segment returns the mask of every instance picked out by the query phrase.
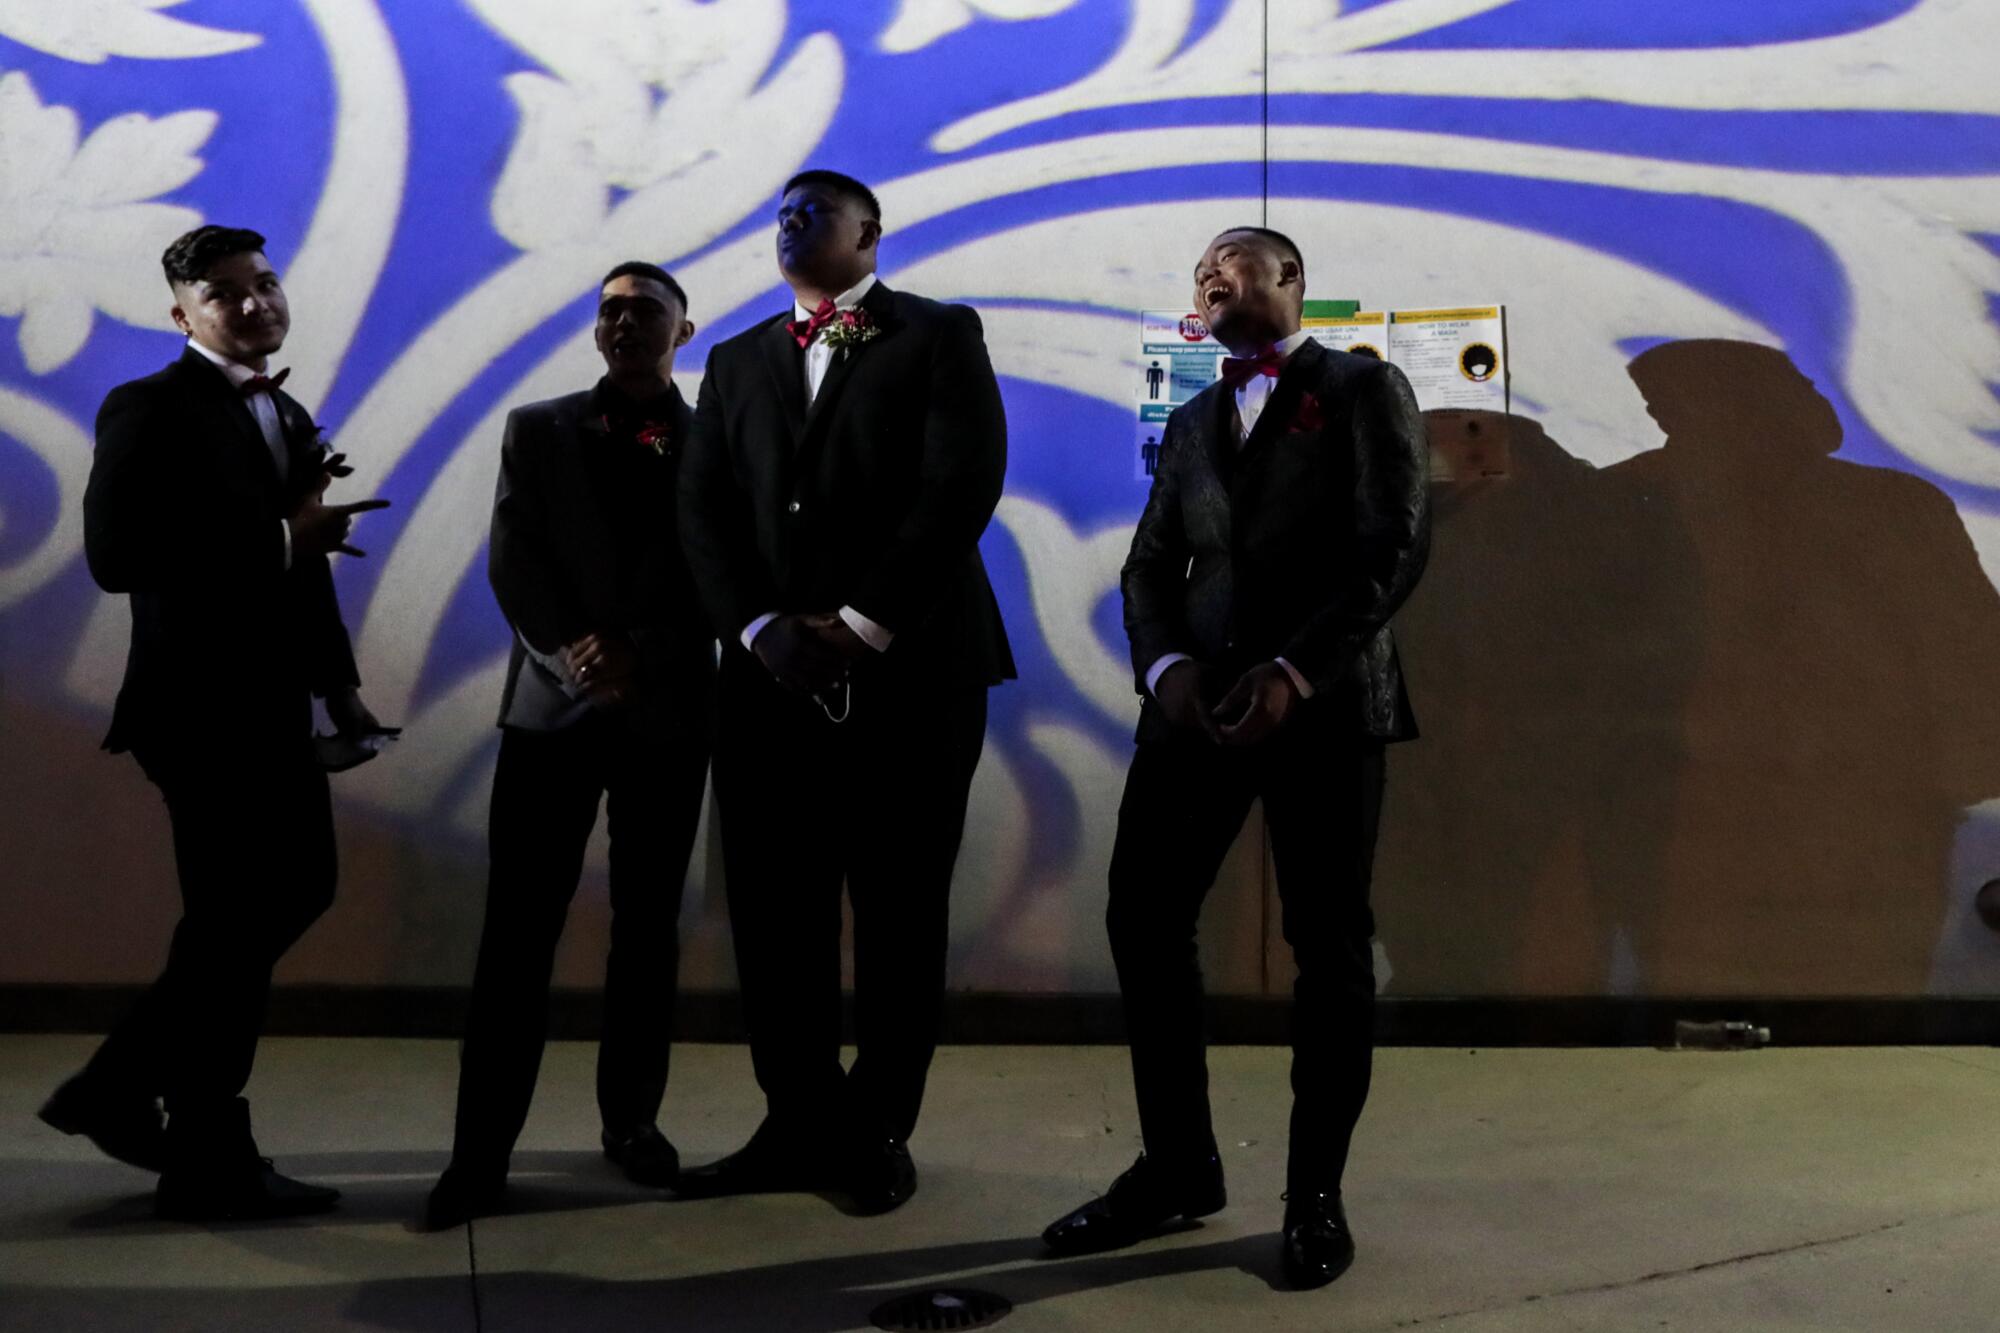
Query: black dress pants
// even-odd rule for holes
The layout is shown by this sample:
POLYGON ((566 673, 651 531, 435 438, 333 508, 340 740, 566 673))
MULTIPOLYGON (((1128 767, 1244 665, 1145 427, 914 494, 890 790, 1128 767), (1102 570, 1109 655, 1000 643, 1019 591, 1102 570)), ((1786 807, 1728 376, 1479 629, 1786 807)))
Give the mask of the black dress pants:
POLYGON ((1291 1015, 1293 1105, 1288 1176, 1290 1189, 1336 1191, 1371 1078, 1374 995, 1369 888, 1384 778, 1382 745, 1338 734, 1307 712, 1260 746, 1227 750, 1191 733, 1140 744, 1127 777, 1110 871, 1107 924, 1121 989, 1142 1131, 1148 1155, 1170 1166, 1213 1153, 1196 930, 1201 905, 1255 798, 1263 798, 1282 907, 1283 934, 1299 967, 1291 1015))
POLYGON ((241 1124, 232 1108, 248 1081, 267 1008, 272 970, 278 960, 332 902, 338 870, 327 780, 302 726, 295 741, 252 744, 233 737, 146 746, 134 754, 168 805, 183 910, 161 975, 91 1058, 86 1073, 109 1087, 144 1096, 161 1095, 179 1133, 196 1142, 201 1123, 241 1124))
POLYGON ((603 799, 608 822, 611 931, 596 1078, 597 1102, 605 1129, 621 1134, 655 1121, 667 1081, 679 963, 677 924, 707 769, 707 740, 700 735, 663 738, 640 732, 616 714, 593 714, 558 732, 504 728, 490 805, 488 898, 461 1058, 453 1161, 476 1171, 502 1173, 526 1119, 546 1040, 551 978, 557 944, 583 867, 587 844, 603 799))
POLYGON ((716 779, 732 928, 753 1065, 775 1124, 802 1139, 827 1131, 833 1107, 858 1134, 906 1139, 915 1127, 938 1034, 948 946, 948 899, 972 777, 983 747, 987 698, 984 684, 945 684, 857 666, 847 720, 835 724, 815 701, 782 689, 749 654, 733 648, 725 654, 720 681, 716 779), (844 1074, 840 1063, 842 883, 853 914, 856 1063, 844 1074))

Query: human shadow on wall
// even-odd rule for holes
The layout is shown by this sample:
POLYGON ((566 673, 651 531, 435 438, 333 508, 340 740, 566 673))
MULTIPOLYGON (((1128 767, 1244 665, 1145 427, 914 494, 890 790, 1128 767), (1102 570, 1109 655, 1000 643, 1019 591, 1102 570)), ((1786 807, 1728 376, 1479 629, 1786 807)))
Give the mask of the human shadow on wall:
POLYGON ((1842 435, 1833 409, 1780 350, 1710 339, 1662 344, 1628 367, 1667 443, 1602 471, 1571 456, 1529 420, 1492 420, 1512 433, 1513 473, 1504 480, 1439 489, 1433 566, 1397 622, 1425 738, 1396 755, 1376 900, 1398 992, 1476 994, 1891 995, 1923 992, 1944 913, 1953 838, 1965 807, 2000 794, 2000 702, 1989 669, 2000 657, 2000 602, 1948 497, 1921 478, 1833 459, 1842 435))

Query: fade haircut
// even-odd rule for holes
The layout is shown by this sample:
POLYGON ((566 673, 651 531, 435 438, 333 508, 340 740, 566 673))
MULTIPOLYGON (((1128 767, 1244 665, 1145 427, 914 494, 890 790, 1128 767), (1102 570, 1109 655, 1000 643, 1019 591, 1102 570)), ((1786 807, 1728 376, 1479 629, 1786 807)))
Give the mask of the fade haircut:
POLYGON ((266 238, 254 230, 224 227, 210 224, 198 227, 180 236, 169 245, 162 255, 162 267, 170 286, 201 281, 212 266, 220 260, 236 254, 265 252, 266 238))
POLYGON ((665 288, 679 303, 684 318, 688 312, 688 300, 680 284, 663 268, 645 261, 627 261, 617 265, 602 278, 599 284, 599 292, 617 278, 631 276, 652 280, 665 288))
POLYGON ((1240 226, 1227 229, 1219 235, 1242 233, 1257 236, 1284 258, 1289 259, 1296 263, 1303 275, 1306 267, 1301 251, 1294 241, 1282 232, 1259 226, 1240 226))
POLYGON ((810 169, 798 173, 787 181, 781 193, 786 194, 802 186, 818 186, 860 205, 869 217, 879 224, 883 218, 879 202, 873 192, 859 180, 839 172, 823 169, 810 169))

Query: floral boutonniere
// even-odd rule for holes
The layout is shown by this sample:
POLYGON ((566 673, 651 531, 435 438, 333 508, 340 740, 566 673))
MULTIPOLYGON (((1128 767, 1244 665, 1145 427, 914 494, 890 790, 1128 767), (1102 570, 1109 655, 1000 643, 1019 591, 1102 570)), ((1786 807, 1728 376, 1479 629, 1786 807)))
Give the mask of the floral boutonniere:
POLYGON ((881 328, 866 309, 856 308, 839 312, 836 318, 826 324, 818 335, 826 347, 845 353, 849 349, 865 344, 880 335, 881 328))
POLYGON ((315 471, 323 472, 337 479, 352 475, 353 467, 346 465, 344 453, 333 452, 323 427, 300 423, 295 431, 288 432, 289 442, 294 449, 302 454, 315 471))
POLYGON ((649 421, 644 423, 636 433, 635 438, 639 444, 649 449, 657 456, 664 457, 668 454, 672 441, 670 429, 665 423, 649 421))
POLYGON ((1305 392, 1300 398, 1288 427, 1289 432, 1315 432, 1323 429, 1324 421, 1319 400, 1311 392, 1305 392))

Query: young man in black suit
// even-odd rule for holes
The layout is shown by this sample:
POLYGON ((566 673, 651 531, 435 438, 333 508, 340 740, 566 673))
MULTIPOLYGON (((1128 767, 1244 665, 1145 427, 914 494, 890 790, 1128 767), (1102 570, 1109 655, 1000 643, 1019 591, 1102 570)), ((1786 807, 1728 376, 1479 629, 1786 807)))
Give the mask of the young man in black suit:
POLYGON ((985 726, 987 688, 1014 675, 1011 653, 977 545, 1001 494, 1005 463, 1005 415, 975 312, 891 290, 874 276, 882 213, 864 184, 830 171, 807 171, 787 183, 778 212, 777 259, 796 306, 716 346, 709 357, 681 494, 682 541, 725 648, 719 686, 716 780, 732 923, 752 1056, 769 1114, 743 1150, 681 1176, 677 1189, 692 1195, 830 1187, 845 1189, 863 1213, 898 1207, 917 1186, 906 1140, 914 1128, 937 1036, 948 940, 948 891, 985 726), (856 1064, 840 1067, 841 888, 845 881, 854 917, 856 1064))
POLYGON ((1155 478, 1122 573, 1124 612, 1138 687, 1145 700, 1113 850, 1107 925, 1121 983, 1145 1153, 1104 1195, 1051 1224, 1044 1240, 1060 1254, 1114 1248, 1224 1206, 1224 1181, 1210 1121, 1195 933, 1200 906, 1254 799, 1263 798, 1283 909, 1283 930, 1299 968, 1293 1007, 1292 1114, 1282 1261, 1293 1283, 1312 1287, 1335 1279, 1354 1255, 1340 1197, 1341 1174, 1371 1076, 1373 994, 1370 874, 1383 786, 1383 745, 1416 735, 1388 620, 1418 582, 1428 551, 1426 435, 1407 381, 1392 364, 1322 348, 1300 330, 1305 264, 1291 240, 1263 228, 1235 228, 1215 238, 1195 269, 1195 303, 1230 352, 1223 379, 1171 414, 1155 478))
POLYGON ((678 1172, 678 1154, 655 1124, 667 1079, 679 958, 677 920, 707 772, 715 663, 715 640, 702 612, 675 531, 675 489, 692 417, 672 378, 677 351, 695 334, 681 285, 656 265, 634 261, 616 266, 601 283, 594 338, 607 370, 593 389, 515 409, 506 424, 489 551, 489 581, 515 635, 499 717, 503 733, 492 794, 488 902, 462 1056, 453 1160, 430 1197, 425 1218, 432 1227, 451 1226, 499 1207, 512 1149, 526 1119, 543 1049, 554 954, 601 799, 608 803, 612 921, 596 1084, 604 1152, 636 1183, 666 1187, 678 1172))
POLYGON ((162 1172, 155 1203, 161 1216, 192 1221, 283 1216, 331 1209, 338 1192, 280 1176, 255 1146, 243 1090, 251 1069, 275 962, 333 900, 337 860, 327 780, 313 747, 312 697, 320 695, 337 730, 355 741, 382 731, 364 705, 327 558, 332 551, 361 555, 346 543, 353 516, 389 502, 323 503, 329 481, 347 470, 322 446, 308 413, 266 371, 290 329, 287 299, 254 231, 205 225, 177 239, 162 257, 186 351, 162 372, 113 388, 97 417, 97 447, 84 501, 86 558, 105 591, 130 594, 133 628, 128 664, 104 748, 132 754, 166 799, 184 908, 161 977, 79 1073, 60 1088, 40 1113, 54 1127, 87 1135, 112 1156, 162 1172), (155 1097, 165 1098, 164 1133, 155 1097))

